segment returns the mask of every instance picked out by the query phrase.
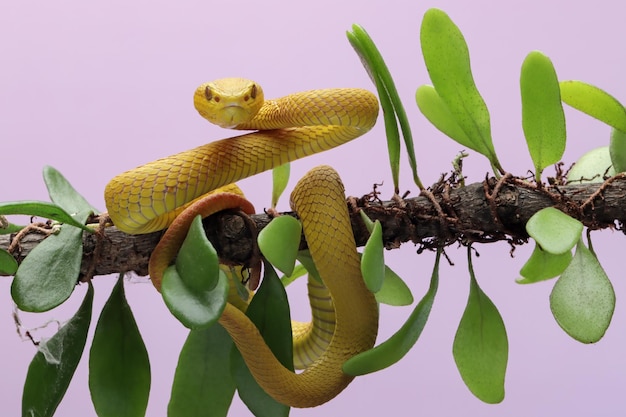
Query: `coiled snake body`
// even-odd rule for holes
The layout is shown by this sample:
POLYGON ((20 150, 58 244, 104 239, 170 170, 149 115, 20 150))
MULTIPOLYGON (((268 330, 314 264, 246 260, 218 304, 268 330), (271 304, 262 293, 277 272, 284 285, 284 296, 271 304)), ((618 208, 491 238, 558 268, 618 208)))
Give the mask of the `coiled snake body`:
MULTIPOLYGON (((181 212, 207 193, 241 179, 308 155, 330 149, 362 135, 374 125, 378 112, 378 103, 374 95, 367 91, 358 89, 337 89, 315 90, 291 95, 275 100, 265 100, 260 86, 252 81, 241 79, 223 79, 199 86, 194 96, 194 103, 201 116, 223 127, 258 131, 253 133, 217 141, 142 166, 114 177, 105 189, 106 206, 113 223, 122 231, 133 234, 147 233, 167 228, 181 212)), ((228 303, 219 321, 230 334, 257 382, 276 400, 294 407, 313 407, 332 399, 348 385, 352 378, 341 372, 342 364, 351 357, 372 347, 376 338, 378 322, 378 307, 373 295, 366 288, 361 277, 360 264, 345 202, 344 190, 338 175, 330 166, 313 168, 299 181, 291 197, 293 208, 300 216, 309 248, 321 278, 330 293, 335 312, 334 332, 325 350, 314 355, 314 361, 301 374, 295 374, 281 365, 266 345, 256 327, 238 308, 228 303)), ((316 306, 312 297, 311 301, 314 317, 316 306)))

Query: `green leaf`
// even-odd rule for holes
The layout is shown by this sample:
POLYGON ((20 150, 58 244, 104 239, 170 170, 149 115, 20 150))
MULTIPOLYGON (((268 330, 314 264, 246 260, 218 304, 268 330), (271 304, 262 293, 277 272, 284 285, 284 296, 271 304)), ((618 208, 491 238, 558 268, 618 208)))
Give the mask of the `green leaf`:
POLYGON ((53 416, 69 385, 84 349, 91 318, 94 288, 89 282, 87 293, 76 314, 51 338, 38 346, 38 351, 35 355, 28 369, 22 399, 22 417, 28 417, 34 416, 43 417, 53 416))
MULTIPOLYGON (((394 306, 404 306, 412 304, 414 299, 410 290, 406 284, 395 272, 385 265, 385 272, 382 286, 378 292, 374 294, 377 302, 394 306)), ((285 287, 298 278, 305 275, 307 272, 316 280, 321 283, 322 282, 308 251, 299 251, 298 258, 302 265, 297 265, 292 275, 281 279, 282 282, 285 287)))
POLYGON ((14 257, 8 252, 0 248, 0 273, 8 275, 14 275, 18 268, 18 264, 14 257))
POLYGON ((286 368, 293 370, 292 338, 290 312, 289 305, 286 292, 275 271, 266 261, 264 264, 264 274, 262 283, 249 305, 246 314, 259 330, 268 345, 276 357, 286 368))
POLYGON ((283 285, 283 286, 287 287, 289 285, 297 279, 306 275, 308 271, 306 269, 302 264, 297 264, 294 268, 294 269, 290 275, 284 275, 284 276, 280 278, 283 285))
POLYGON ((354 356, 346 361, 343 366, 343 371, 349 375, 356 376, 379 371, 392 365, 404 357, 417 341, 428 319, 437 290, 439 278, 439 263, 441 251, 438 251, 433 271, 431 278, 429 290, 417 305, 407 320, 399 330, 387 340, 374 348, 354 356))
POLYGON ((221 264, 219 268, 223 271, 227 278, 229 283, 229 292, 227 302, 243 311, 247 308, 252 295, 251 293, 242 281, 243 275, 245 268, 241 266, 229 266, 221 264))
POLYGON ((552 207, 548 207, 538 211, 529 219, 526 225, 526 230, 531 237, 539 244, 544 251, 554 254, 561 254, 571 250, 579 240, 584 225, 579 221, 552 207))
POLYGON ((216 251, 211 243, 206 236, 202 223, 202 217, 199 215, 194 218, 191 224, 186 237, 176 258, 176 270, 183 280, 185 285, 194 293, 200 293, 213 290, 217 284, 219 279, 219 259, 216 251))
POLYGON ((25 215, 41 217, 57 221, 58 222, 74 226, 90 232, 94 232, 90 228, 86 227, 83 223, 78 221, 56 204, 42 201, 18 201, 14 202, 0 202, 0 215, 25 215))
POLYGON ((385 131, 387 140, 388 156, 392 175, 392 179, 394 183, 394 190, 398 194, 399 186, 400 156, 401 155, 400 134, 397 123, 396 115, 390 98, 385 94, 381 94, 379 91, 385 87, 377 86, 379 93, 379 98, 383 112, 383 119, 385 127, 385 131))
POLYGON ((359 214, 367 229, 369 233, 373 233, 372 232, 374 228, 374 223, 367 215, 364 211, 365 210, 359 210, 359 214))
POLYGON ((323 283, 311 256, 309 250, 303 250, 298 252, 297 260, 303 265, 308 272, 314 279, 320 283, 323 283))
POLYGON ((220 317, 225 307, 229 290, 228 278, 224 272, 220 270, 218 284, 210 291, 195 292, 186 285, 184 280, 179 274, 175 266, 170 266, 164 272, 161 290, 164 301, 171 313, 186 327, 192 329, 206 328, 214 324, 220 317))
POLYGON ((372 231, 364 248, 361 260, 361 272, 366 285, 371 292, 376 293, 381 289, 385 276, 384 246, 382 236, 382 227, 380 221, 376 220, 372 231))
POLYGON ((59 305, 67 299, 74 290, 79 274, 83 255, 82 240, 83 230, 63 224, 58 234, 50 236, 36 246, 24 260, 19 267, 12 282, 11 291, 12 298, 22 311, 39 312, 47 311, 59 305))
POLYGON ((276 207, 278 201, 287 186, 290 174, 290 163, 286 163, 277 167, 273 168, 272 173, 273 179, 272 198, 272 202, 271 207, 276 207))
POLYGON ((537 183, 540 181, 541 173, 547 166, 557 163, 561 158, 565 149, 566 137, 565 118, 562 106, 559 85, 556 73, 552 63, 549 58, 540 52, 534 51, 528 54, 522 65, 520 80, 520 84, 522 104, 522 125, 529 151, 535 167, 537 183))
MULTIPOLYGON (((265 262, 264 275, 261 285, 252 300, 247 310, 246 314, 257 327, 265 341, 276 357, 286 368, 293 370, 293 348, 290 313, 286 292, 271 265, 265 262)), ((231 360, 233 375, 237 385, 239 396, 256 417, 266 416, 270 417, 287 416, 289 412, 289 407, 276 401, 266 393, 255 381, 238 351, 235 347, 231 360)))
POLYGON ((430 122, 435 127, 443 133, 460 144, 470 149, 472 149, 480 153, 482 149, 480 146, 476 149, 473 141, 466 134, 437 92, 433 86, 427 85, 421 85, 416 92, 416 102, 420 111, 430 122))
POLYGON ((52 201, 66 211, 73 214, 80 224, 84 224, 90 214, 97 213, 97 210, 89 204, 83 196, 79 194, 60 172, 50 166, 45 166, 43 170, 44 181, 47 187, 49 195, 52 201))
POLYGON ((404 306, 412 304, 414 300, 413 296, 409 288, 403 280, 392 270, 387 266, 385 266, 385 277, 382 286, 378 292, 374 294, 377 302, 384 304, 395 306, 404 306))
POLYGON ((302 229, 301 222, 290 216, 284 215, 273 218, 269 224, 259 232, 257 240, 260 249, 264 257, 277 268, 286 275, 290 275, 293 271, 301 239, 302 229))
POLYGON ((204 233, 200 216, 195 216, 184 242, 177 256, 175 266, 168 267, 164 272, 161 291, 164 300, 173 315, 185 326, 189 328, 201 328, 210 326, 218 320, 225 307, 229 291, 228 277, 219 267, 219 261, 215 250, 204 233))
POLYGON ((576 80, 569 80, 560 82, 561 97, 564 102, 574 108, 607 124, 616 129, 626 132, 626 110, 622 104, 614 97, 598 87, 576 80))
POLYGON ((610 154, 610 158, 615 172, 626 172, 626 131, 616 130, 618 129, 612 129, 610 140, 609 150, 610 154))
POLYGON ((353 24, 353 32, 348 31, 347 36, 350 43, 353 48, 357 53, 370 78, 376 87, 383 112, 383 116, 387 141, 389 162, 392 173, 392 178, 394 185, 394 189, 399 190, 400 148, 400 135, 397 123, 396 115, 392 104, 380 75, 381 62, 375 62, 376 58, 383 59, 369 36, 361 27, 353 24), (359 27, 361 31, 354 31, 359 27))
POLYGON ((520 271, 521 278, 515 281, 520 284, 526 284, 533 283, 553 278, 559 276, 571 262, 572 256, 570 250, 560 254, 552 254, 541 249, 540 245, 536 244, 533 252, 520 271))
POLYGON ((453 355, 458 369, 465 384, 476 397, 487 403, 500 403, 504 398, 504 383, 508 358, 508 341, 505 327, 502 319, 496 307, 479 286, 474 275, 471 258, 471 248, 468 248, 468 258, 470 277, 470 292, 467 305, 460 322, 453 345, 453 355))
POLYGON ((606 175, 608 177, 615 175, 615 171, 612 166, 611 157, 608 146, 603 146, 589 151, 580 157, 569 171, 567 175, 568 182, 589 183, 600 183, 604 181, 606 175))
POLYGON ((109 298, 103 308, 98 321, 90 351, 89 364, 89 387, 93 404, 98 417, 140 417, 145 415, 150 388, 150 365, 147 351, 133 315, 125 297, 123 274, 120 274, 109 298))
POLYGON ((424 188, 418 175, 413 139, 405 109, 401 101, 391 74, 374 42, 364 28, 358 25, 352 25, 352 32, 348 31, 347 36, 350 43, 359 56, 365 68, 376 87, 383 111, 387 140, 389 158, 395 192, 398 193, 399 187, 399 170, 400 146, 398 128, 399 123, 409 159, 409 164, 412 170, 414 182, 420 189, 424 188))
POLYGON ((423 56, 431 80, 437 93, 449 111, 472 144, 470 148, 486 156, 494 168, 501 172, 504 172, 497 158, 492 142, 489 112, 485 103, 477 89, 471 71, 469 51, 462 33, 446 13, 438 9, 431 8, 425 14, 421 25, 420 38, 423 56))
POLYGON ((536 50, 527 55, 522 66, 522 71, 520 77, 520 87, 522 98, 522 125, 530 154, 534 164, 537 182, 541 181, 541 172, 548 166, 559 162, 565 150, 565 116, 562 106, 558 80, 551 59, 536 50))
POLYGON ((596 258, 580 239, 578 242, 575 254, 571 262, 556 283, 550 296, 550 307, 557 322, 565 332, 578 341, 585 343, 595 343, 603 337, 610 323, 615 308, 615 295, 612 285, 602 267, 596 258))
POLYGON ((191 330, 180 353, 173 384, 171 396, 168 406, 168 416, 172 417, 185 416, 203 416, 210 412, 210 417, 226 417, 236 388, 234 380, 231 374, 230 357, 233 346, 232 340, 224 328, 217 324, 205 329, 191 330))

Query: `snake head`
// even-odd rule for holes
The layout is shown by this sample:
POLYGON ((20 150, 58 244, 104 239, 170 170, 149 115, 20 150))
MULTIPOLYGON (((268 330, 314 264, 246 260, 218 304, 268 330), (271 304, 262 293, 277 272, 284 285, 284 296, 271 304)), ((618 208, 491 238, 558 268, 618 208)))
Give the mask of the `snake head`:
POLYGON ((201 116, 213 123, 221 127, 228 128, 234 128, 251 120, 257 113, 263 104, 264 97, 261 87, 253 81, 241 78, 225 78, 202 84, 197 88, 194 97, 194 105, 201 116))

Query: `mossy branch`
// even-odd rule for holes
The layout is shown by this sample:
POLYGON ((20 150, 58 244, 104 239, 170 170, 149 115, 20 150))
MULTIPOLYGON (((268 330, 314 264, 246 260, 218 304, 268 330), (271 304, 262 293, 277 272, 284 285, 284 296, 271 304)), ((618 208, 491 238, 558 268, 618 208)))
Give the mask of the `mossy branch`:
MULTIPOLYGON (((390 201, 380 201, 375 191, 360 198, 347 198, 354 233, 358 247, 365 244, 368 234, 358 212, 362 209, 373 220, 381 220, 385 246, 389 249, 398 248, 402 243, 411 242, 418 246, 418 251, 439 246, 447 246, 456 242, 464 243, 477 242, 485 243, 505 241, 514 246, 524 244, 528 238, 524 225, 534 213, 545 207, 555 207, 578 219, 591 230, 608 228, 622 230, 626 219, 626 175, 620 174, 602 183, 537 187, 532 183, 507 175, 498 180, 491 179, 461 187, 449 181, 442 181, 420 196, 390 201)), ((82 273, 92 270, 95 276, 131 271, 146 276, 149 256, 161 236, 161 232, 144 235, 129 235, 109 226, 103 235, 85 233, 82 273), (96 244, 103 245, 96 252, 96 244)), ((267 214, 251 215, 251 221, 244 221, 239 213, 223 212, 203 220, 207 234, 224 263, 246 265, 254 251, 254 233, 249 229, 253 224, 260 231, 272 218, 267 214)), ((37 227, 32 232, 26 233, 15 242, 16 234, 0 236, 0 248, 7 249, 11 246, 11 253, 20 262, 45 237, 37 227)), ((307 243, 303 240, 300 247, 305 248, 307 243)))

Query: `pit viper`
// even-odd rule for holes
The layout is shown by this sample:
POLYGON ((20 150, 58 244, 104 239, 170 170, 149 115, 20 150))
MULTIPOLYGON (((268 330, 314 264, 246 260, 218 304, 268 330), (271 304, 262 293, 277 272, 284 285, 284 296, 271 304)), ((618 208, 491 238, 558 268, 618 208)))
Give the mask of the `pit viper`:
MULTIPOLYGON (((378 115, 378 101, 370 91, 359 89, 320 89, 293 94, 274 100, 265 100, 260 84, 242 78, 226 78, 203 84, 195 90, 194 105, 202 117, 222 127, 255 132, 220 140, 143 165, 114 177, 105 187, 105 200, 109 216, 117 229, 130 234, 148 233, 168 228, 186 210, 201 204, 207 194, 247 177, 300 158, 336 147, 363 134, 372 128, 378 115)), ((373 294, 364 286, 341 181, 333 167, 322 166, 313 169, 299 181, 291 196, 292 208, 299 214, 310 252, 325 287, 310 281, 309 290, 314 319, 312 325, 294 332, 294 346, 305 350, 294 353, 307 367, 302 373, 293 373, 281 365, 264 342, 258 330, 239 308, 228 302, 218 322, 228 331, 257 382, 270 395, 282 403, 296 407, 313 407, 332 399, 348 385, 353 378, 342 372, 342 364, 352 356, 373 347, 378 329, 378 307, 373 294), (312 353, 305 351, 319 342, 323 346, 312 353), (302 344, 302 337, 310 341, 302 344)), ((157 279, 173 254, 151 261, 150 275, 158 290, 161 282, 157 279)), ((224 205, 251 209, 237 193, 226 193, 231 200, 224 205)), ((169 252, 173 252, 168 243, 160 243, 169 252)), ((170 234, 184 235, 183 230, 170 234)))

